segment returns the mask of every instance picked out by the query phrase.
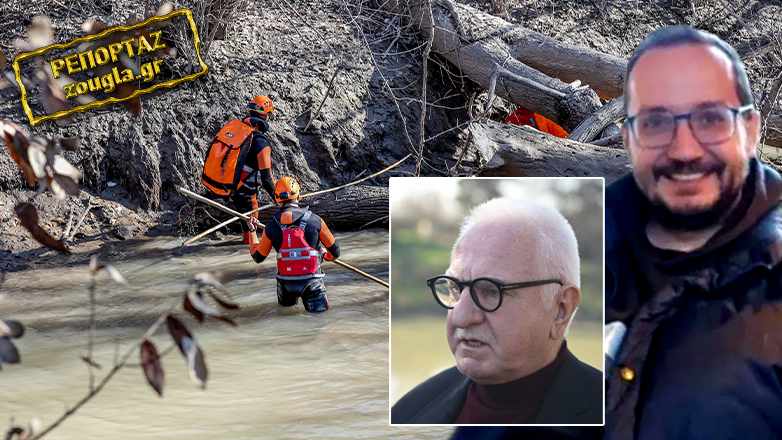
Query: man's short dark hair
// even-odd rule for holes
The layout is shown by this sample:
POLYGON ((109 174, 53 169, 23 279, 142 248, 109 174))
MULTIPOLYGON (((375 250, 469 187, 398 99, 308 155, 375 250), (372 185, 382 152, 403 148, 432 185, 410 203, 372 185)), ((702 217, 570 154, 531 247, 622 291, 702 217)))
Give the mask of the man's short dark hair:
POLYGON ((628 63, 625 77, 624 108, 626 114, 628 107, 628 86, 631 73, 639 58, 649 50, 688 44, 704 44, 716 48, 726 55, 731 63, 736 91, 742 106, 754 104, 754 100, 746 73, 740 58, 736 51, 729 45, 715 35, 697 30, 687 26, 672 26, 655 30, 646 37, 635 50, 628 63))

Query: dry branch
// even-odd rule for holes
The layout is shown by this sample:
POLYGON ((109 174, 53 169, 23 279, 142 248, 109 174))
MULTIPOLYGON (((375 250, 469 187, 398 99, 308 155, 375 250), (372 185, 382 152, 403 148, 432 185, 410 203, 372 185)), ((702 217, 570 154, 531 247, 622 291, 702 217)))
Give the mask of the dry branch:
POLYGON ((624 98, 620 97, 610 101, 583 121, 569 134, 568 139, 580 142, 589 142, 593 140, 598 133, 610 124, 624 117, 624 98))
MULTIPOLYGON (((503 35, 491 35, 489 31, 515 27, 504 21, 460 4, 446 0, 440 0, 434 3, 431 16, 423 0, 412 0, 409 4, 413 24, 425 39, 433 38, 432 50, 441 55, 484 88, 488 88, 495 67, 500 67, 516 75, 532 81, 533 85, 539 84, 562 95, 541 94, 539 88, 528 83, 511 80, 500 80, 496 91, 497 95, 524 107, 532 109, 562 126, 567 130, 571 130, 601 106, 596 94, 588 89, 577 91, 571 90, 568 84, 544 74, 513 58, 514 49, 503 39, 503 35)), ((404 13, 404 8, 401 0, 392 0, 385 4, 395 13, 404 13)))

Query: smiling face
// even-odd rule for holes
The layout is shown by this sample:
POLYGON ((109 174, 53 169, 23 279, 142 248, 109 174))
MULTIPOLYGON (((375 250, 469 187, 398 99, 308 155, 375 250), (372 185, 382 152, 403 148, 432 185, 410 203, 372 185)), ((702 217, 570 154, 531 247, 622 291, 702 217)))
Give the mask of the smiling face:
MULTIPOLYGON (((453 309, 448 312, 446 323, 448 342, 459 370, 479 384, 501 384, 523 377, 536 371, 553 360, 561 344, 561 338, 553 339, 549 336, 555 320, 556 308, 551 305, 550 297, 551 289, 560 288, 556 283, 541 286, 505 291, 502 305, 495 312, 485 312, 475 305, 466 287, 453 309)), ((476 225, 461 238, 454 249, 447 274, 461 280, 471 280, 481 277, 487 277, 510 283, 545 279, 544 275, 535 256, 535 235, 530 232, 520 232, 517 224, 507 222, 476 225)))
MULTIPOLYGON (((657 149, 639 148, 634 137, 625 127, 623 135, 638 186, 658 211, 663 220, 667 217, 669 225, 678 222, 686 229, 696 229, 721 218, 737 199, 748 172, 748 160, 755 155, 759 133, 759 114, 754 109, 746 115, 739 115, 733 135, 725 141, 718 144, 702 145, 694 136, 688 124, 682 120, 678 122, 675 136, 670 146, 657 149)), ((653 49, 640 57, 631 74, 627 85, 628 115, 635 116, 639 113, 664 109, 675 115, 681 114, 712 105, 722 105, 734 108, 741 107, 729 59, 716 49, 704 44, 686 44, 672 47, 653 49)))

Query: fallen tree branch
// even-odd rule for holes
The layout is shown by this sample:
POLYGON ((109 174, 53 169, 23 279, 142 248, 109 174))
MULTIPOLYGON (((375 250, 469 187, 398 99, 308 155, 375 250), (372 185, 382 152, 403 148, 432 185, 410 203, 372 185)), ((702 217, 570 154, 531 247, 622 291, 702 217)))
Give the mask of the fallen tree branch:
POLYGON ((782 72, 776 79, 770 90, 766 101, 763 106, 761 110, 761 120, 766 126, 768 117, 776 104, 779 97, 780 91, 782 87, 782 72))
POLYGON ((589 143, 590 145, 601 146, 610 146, 614 148, 619 148, 624 149, 623 139, 621 133, 613 136, 594 141, 589 143))
MULTIPOLYGON (((503 29, 513 26, 503 20, 488 15, 469 7, 445 0, 435 3, 430 17, 423 0, 411 0, 409 4, 413 24, 425 39, 433 38, 432 50, 444 57, 466 75, 485 88, 489 88, 490 78, 496 66, 533 82, 508 80, 506 86, 495 93, 516 104, 531 109, 557 123, 567 130, 571 130, 601 106, 596 93, 588 89, 577 91, 571 90, 568 84, 544 74, 513 57, 513 51, 502 35, 488 35, 486 28, 503 29), (559 92, 556 96, 540 92, 538 84, 559 92)), ((390 0, 383 5, 394 13, 403 13, 402 0, 390 0)))
POLYGON ((625 116, 624 107, 624 97, 613 99, 583 121, 572 131, 567 138, 579 142, 588 142, 593 140, 597 134, 610 124, 617 121, 625 116))
POLYGON ((626 151, 622 149, 601 147, 559 138, 538 131, 530 127, 496 123, 492 121, 486 120, 474 123, 470 127, 482 166, 478 173, 479 176, 497 177, 512 176, 537 177, 605 177, 607 185, 631 171, 626 151))

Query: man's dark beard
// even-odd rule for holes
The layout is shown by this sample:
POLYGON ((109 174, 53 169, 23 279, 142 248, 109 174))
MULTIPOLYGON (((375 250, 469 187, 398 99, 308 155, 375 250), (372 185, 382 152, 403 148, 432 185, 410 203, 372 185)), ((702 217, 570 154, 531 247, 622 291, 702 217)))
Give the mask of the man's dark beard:
POLYGON ((658 200, 651 202, 651 209, 650 214, 655 219, 666 229, 680 231, 694 231, 704 229, 722 222, 730 212, 740 195, 740 191, 737 187, 722 192, 719 199, 712 207, 702 210, 685 214, 672 212, 662 201, 658 200))
MULTIPOLYGON (((704 229, 722 222, 737 202, 741 193, 741 185, 722 190, 718 200, 712 207, 688 213, 674 213, 660 200, 651 201, 651 215, 666 229, 681 231, 692 231, 704 229)), ((702 160, 689 162, 673 161, 666 165, 653 168, 652 172, 656 181, 663 177, 671 179, 673 174, 705 173, 706 174, 713 173, 717 176, 721 176, 725 171, 727 166, 724 162, 713 160, 702 160)))

